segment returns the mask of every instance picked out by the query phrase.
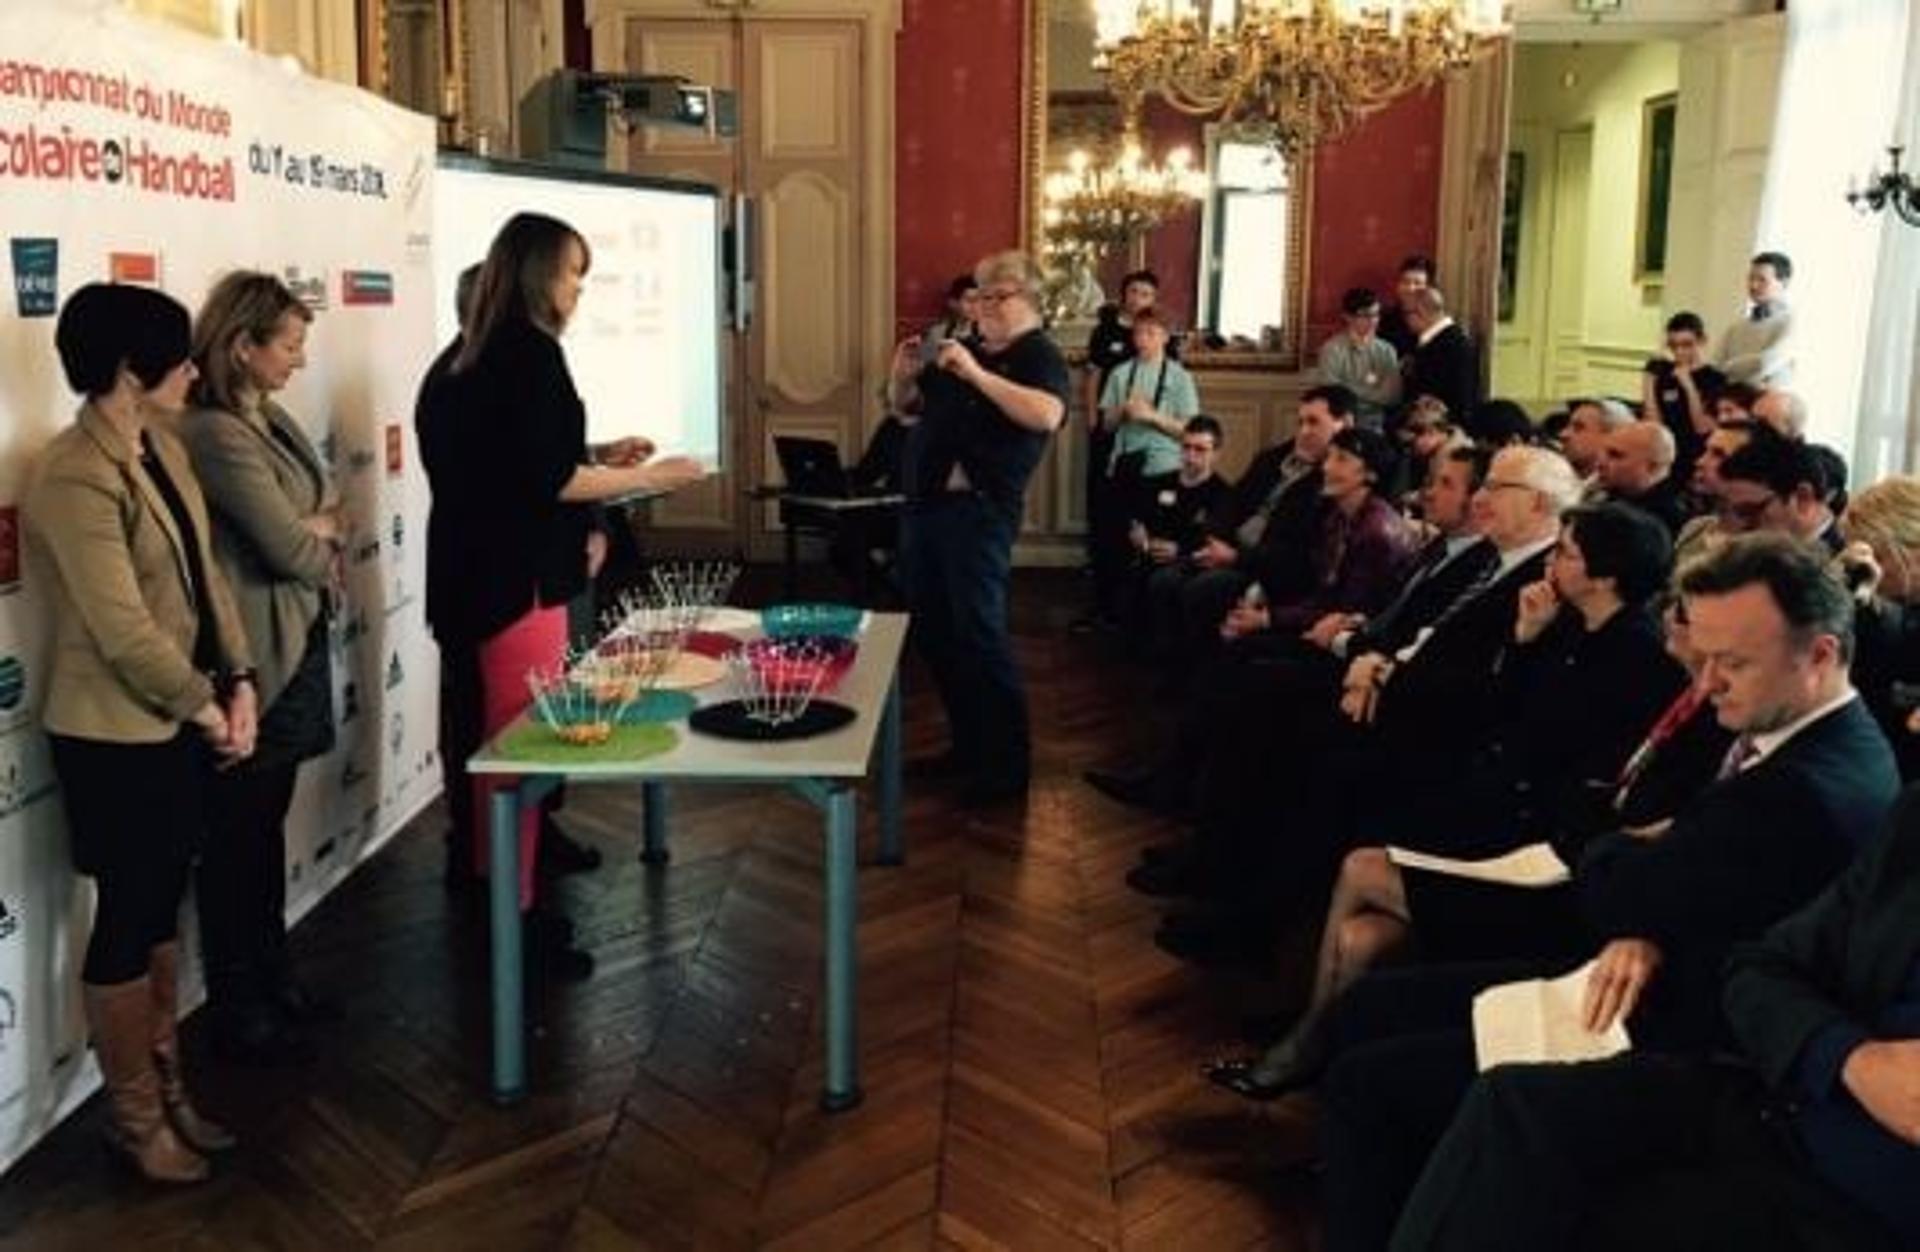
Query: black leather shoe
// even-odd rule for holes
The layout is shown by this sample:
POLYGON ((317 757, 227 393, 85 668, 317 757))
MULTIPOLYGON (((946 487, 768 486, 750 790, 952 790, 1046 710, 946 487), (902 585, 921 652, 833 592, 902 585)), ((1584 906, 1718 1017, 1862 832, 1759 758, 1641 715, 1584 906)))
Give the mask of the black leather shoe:
POLYGON ((1259 1058, 1239 1058, 1212 1061, 1202 1066, 1202 1073, 1213 1083, 1249 1100, 1264 1102, 1275 1100, 1312 1084, 1317 1079, 1317 1072, 1288 1071, 1278 1078, 1262 1078, 1255 1073, 1259 1065, 1259 1058))
POLYGON ((1171 807, 1153 772, 1123 773, 1115 771, 1089 770, 1084 772, 1083 777, 1088 784, 1105 796, 1123 805, 1152 812, 1165 812, 1171 807))
POLYGON ((1157 898, 1176 898, 1196 894, 1201 886, 1201 877, 1184 858, 1169 857, 1164 859, 1147 860, 1131 869, 1125 874, 1125 881, 1129 887, 1143 894, 1157 898))
POLYGON ((537 863, 541 873, 552 877, 589 872, 600 868, 603 858, 599 850, 567 835, 551 818, 543 816, 540 828, 537 863))
POLYGON ((216 1006, 213 1013, 213 1042, 216 1053, 224 1060, 237 1065, 261 1067, 300 1066, 310 1064, 317 1058, 317 1050, 304 1032, 281 1016, 275 1007, 264 1001, 253 1001, 245 1004, 216 1006))

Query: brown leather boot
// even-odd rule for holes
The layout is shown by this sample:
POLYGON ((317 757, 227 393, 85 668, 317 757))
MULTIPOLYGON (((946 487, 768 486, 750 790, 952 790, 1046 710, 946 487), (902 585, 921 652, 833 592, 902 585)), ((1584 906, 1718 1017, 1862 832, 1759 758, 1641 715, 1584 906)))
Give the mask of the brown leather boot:
POLYGON ((161 1098, 161 1083, 152 1059, 152 998, 151 975, 112 985, 83 984, 84 1003, 109 1100, 111 1119, 108 1138, 147 1179, 170 1183, 191 1183, 205 1180, 210 1170, 204 1158, 183 1144, 167 1120, 161 1098))
POLYGON ((188 1093, 179 1054, 177 1030, 178 1003, 177 984, 179 945, 176 940, 151 948, 150 970, 153 1017, 152 1053, 161 1088, 163 1106, 172 1128, 185 1143, 200 1153, 226 1152, 238 1145, 235 1136, 221 1125, 199 1114, 188 1093))

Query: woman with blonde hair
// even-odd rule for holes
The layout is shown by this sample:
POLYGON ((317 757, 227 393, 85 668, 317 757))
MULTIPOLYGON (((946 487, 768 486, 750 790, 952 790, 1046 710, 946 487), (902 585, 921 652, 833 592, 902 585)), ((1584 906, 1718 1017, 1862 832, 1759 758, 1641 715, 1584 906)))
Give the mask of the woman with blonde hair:
MULTIPOLYGON (((528 706, 527 672, 549 672, 561 664, 567 643, 567 604, 587 588, 589 504, 649 490, 672 491, 703 476, 699 463, 682 456, 649 461, 654 449, 646 439, 626 438, 589 454, 584 405, 576 392, 559 339, 578 304, 591 257, 585 238, 562 220, 521 212, 500 228, 481 270, 462 340, 431 369, 418 398, 416 424, 433 497, 427 539, 427 618, 453 673, 465 678, 442 695, 479 711, 459 743, 442 742, 441 753, 462 762, 528 706)), ((535 916, 529 948, 561 976, 580 978, 592 973, 592 958, 573 946, 563 920, 535 916)), ((529 810, 522 824, 520 902, 523 912, 533 909, 539 814, 529 810)), ((473 779, 472 864, 484 870, 487 844, 484 820, 492 784, 473 779)))
POLYGON ((1838 525, 1847 543, 1835 559, 1839 574, 1854 591, 1856 602, 1856 648, 1851 669, 1854 683, 1893 744, 1903 780, 1920 779, 1920 619, 1920 476, 1894 476, 1873 484, 1852 497, 1838 525))
POLYGON ((196 901, 216 1045, 232 1059, 259 1062, 306 1059, 311 1050, 299 1027, 334 1014, 290 978, 285 931, 286 820, 301 762, 331 750, 334 732, 328 630, 329 602, 346 533, 322 459, 298 422, 273 399, 305 364, 305 345, 312 314, 279 278, 243 269, 216 281, 193 326, 193 358, 199 375, 179 427, 212 512, 214 554, 232 589, 253 651, 263 712, 256 752, 251 760, 218 773, 210 787, 208 833, 198 866, 196 901))
POLYGON ((76 291, 62 307, 54 335, 65 377, 84 400, 73 424, 56 434, 34 467, 23 508, 28 547, 49 605, 53 635, 43 721, 64 799, 73 865, 95 883, 95 909, 82 971, 83 1002, 111 1109, 110 1141, 146 1178, 172 1183, 199 1182, 210 1173, 204 1154, 233 1146, 232 1136, 198 1114, 187 1094, 177 1046, 177 917, 195 846, 201 838, 207 774, 213 763, 239 766, 254 749, 257 703, 246 637, 209 540, 208 512, 187 456, 163 424, 182 409, 193 374, 188 311, 162 293, 134 286, 89 284, 76 291))

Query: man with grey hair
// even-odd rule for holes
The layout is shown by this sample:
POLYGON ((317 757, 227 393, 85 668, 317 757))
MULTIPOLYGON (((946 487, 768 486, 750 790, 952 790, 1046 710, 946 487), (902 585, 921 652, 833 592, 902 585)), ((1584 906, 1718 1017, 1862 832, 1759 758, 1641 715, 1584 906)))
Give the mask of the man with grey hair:
POLYGON ((1425 394, 1444 402, 1449 413, 1461 420, 1473 412, 1481 397, 1477 349, 1464 330, 1448 315, 1444 295, 1436 288, 1428 286, 1406 294, 1404 308, 1406 320, 1416 339, 1414 348, 1403 363, 1405 378, 1402 393, 1409 408, 1425 394))
POLYGON ((1673 537, 1689 518, 1689 509, 1672 472, 1677 447, 1672 432, 1660 421, 1635 420, 1611 432, 1606 438, 1595 478, 1609 500, 1627 504, 1655 518, 1673 537))
POLYGON ((1589 480, 1599 468, 1607 439, 1612 433, 1634 423, 1636 417, 1624 404, 1610 398, 1580 398, 1569 402, 1568 418, 1561 437, 1561 449, 1577 474, 1589 480))
POLYGON ((1771 388, 1762 392, 1752 405, 1751 412, 1754 419, 1767 425, 1786 438, 1797 440, 1804 438, 1809 419, 1809 410, 1804 397, 1793 391, 1777 388, 1771 388))
POLYGON ((901 523, 900 559, 916 636, 948 712, 953 748, 925 772, 949 775, 963 782, 962 802, 976 807, 1025 798, 1032 764, 1027 701, 1007 622, 1012 547, 1020 525, 1027 482, 1065 416, 1071 381, 1064 358, 1041 326, 1036 268, 1024 254, 1005 251, 978 264, 978 341, 947 340, 924 366, 918 336, 900 343, 893 356, 890 392, 895 413, 919 414, 906 439, 901 476, 907 503, 901 523))

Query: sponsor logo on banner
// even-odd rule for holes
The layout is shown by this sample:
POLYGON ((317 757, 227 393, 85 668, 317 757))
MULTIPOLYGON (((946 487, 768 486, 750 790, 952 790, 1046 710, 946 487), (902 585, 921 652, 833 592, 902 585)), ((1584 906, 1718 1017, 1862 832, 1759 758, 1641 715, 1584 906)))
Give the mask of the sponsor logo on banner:
POLYGON ((346 463, 348 473, 352 476, 362 475, 372 468, 376 458, 372 450, 364 447, 357 447, 348 452, 346 463))
POLYGON ((399 710, 395 710, 390 717, 388 732, 388 745, 391 756, 397 759, 405 741, 405 724, 403 715, 399 710))
POLYGON ((115 283, 144 285, 159 288, 161 284, 160 259, 158 253, 128 252, 113 251, 109 253, 108 262, 109 281, 115 283))
POLYGON ((8 817, 53 795, 57 789, 55 783, 50 779, 37 785, 31 785, 19 755, 19 741, 15 739, 15 746, 7 751, 4 762, 0 764, 0 818, 8 817))
POLYGON ((397 512, 391 517, 390 532, 392 547, 397 558, 403 543, 404 533, 404 523, 403 516, 397 512))
POLYGON ((58 301, 58 240, 53 238, 13 237, 10 242, 17 313, 22 318, 51 317, 56 313, 58 301))
POLYGON ((22 572, 19 515, 17 505, 0 506, 0 596, 11 594, 19 589, 22 572))
POLYGON ((325 273, 307 274, 298 265, 288 265, 283 271, 283 281, 293 295, 311 310, 325 310, 328 306, 328 291, 325 273))
POLYGON ((398 650, 391 654, 386 673, 385 686, 388 691, 395 690, 405 682, 405 674, 398 650))
POLYGON ((392 305, 394 297, 394 285, 392 275, 384 271, 358 270, 347 270, 342 272, 341 295, 342 304, 348 306, 392 305))
POLYGON ((357 682, 349 681, 344 686, 342 697, 341 723, 344 725, 357 719, 360 712, 357 682))
POLYGON ((381 549, 381 540, 376 536, 365 540, 355 546, 353 550, 352 559, 354 564, 364 564, 377 558, 381 549))
POLYGON ((386 471, 390 478, 398 478, 404 474, 404 435, 402 427, 397 423, 389 423, 384 428, 386 471))
POLYGON ((370 775, 357 759, 349 758, 342 770, 340 778, 340 790, 349 791, 359 786, 368 780, 370 775))
POLYGON ((12 720, 11 715, 20 711, 24 700, 26 685, 26 672, 22 663, 15 655, 0 656, 0 729, 10 728, 7 724, 12 720))

